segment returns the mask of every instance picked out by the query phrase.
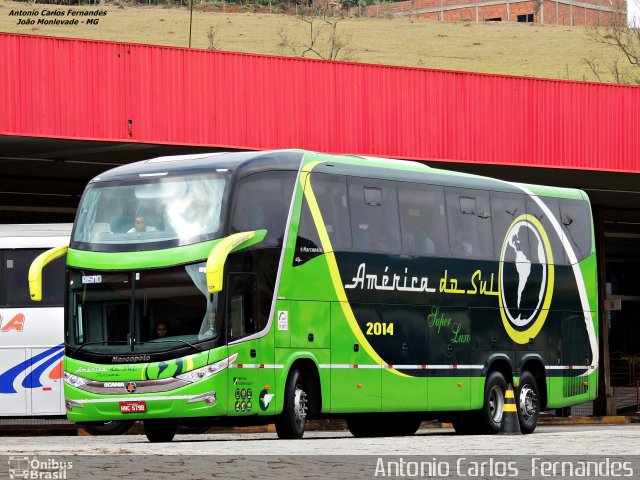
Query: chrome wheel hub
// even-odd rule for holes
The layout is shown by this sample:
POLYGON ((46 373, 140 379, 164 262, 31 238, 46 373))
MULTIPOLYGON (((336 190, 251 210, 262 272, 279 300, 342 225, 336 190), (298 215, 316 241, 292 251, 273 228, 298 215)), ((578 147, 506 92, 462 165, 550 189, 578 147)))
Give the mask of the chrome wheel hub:
POLYGON ((503 415, 504 405, 504 393, 499 385, 494 385, 490 393, 489 398, 489 412, 492 419, 496 424, 501 423, 503 415))
POLYGON ((537 413, 538 405, 538 400, 537 396, 535 392, 530 386, 525 384, 520 390, 519 399, 519 409, 521 416, 524 420, 528 420, 537 413))
POLYGON ((295 419, 297 424, 302 424, 306 421, 308 406, 307 398, 307 394, 299 387, 301 386, 296 386, 294 397, 294 413, 295 419))

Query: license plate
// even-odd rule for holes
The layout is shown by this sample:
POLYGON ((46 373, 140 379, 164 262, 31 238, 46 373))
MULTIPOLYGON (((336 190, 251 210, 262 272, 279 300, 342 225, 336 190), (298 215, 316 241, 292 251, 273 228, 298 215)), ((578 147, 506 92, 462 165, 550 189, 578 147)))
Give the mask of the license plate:
POLYGON ((120 413, 142 413, 146 412, 146 401, 125 401, 120 403, 120 413))

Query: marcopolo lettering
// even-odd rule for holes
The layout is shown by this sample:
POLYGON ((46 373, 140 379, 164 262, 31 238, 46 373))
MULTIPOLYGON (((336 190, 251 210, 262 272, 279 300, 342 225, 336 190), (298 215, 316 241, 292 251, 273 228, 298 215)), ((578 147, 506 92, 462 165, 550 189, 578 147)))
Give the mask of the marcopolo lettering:
POLYGON ((148 355, 141 355, 137 356, 112 356, 112 363, 126 363, 143 362, 147 362, 151 360, 151 357, 148 355))

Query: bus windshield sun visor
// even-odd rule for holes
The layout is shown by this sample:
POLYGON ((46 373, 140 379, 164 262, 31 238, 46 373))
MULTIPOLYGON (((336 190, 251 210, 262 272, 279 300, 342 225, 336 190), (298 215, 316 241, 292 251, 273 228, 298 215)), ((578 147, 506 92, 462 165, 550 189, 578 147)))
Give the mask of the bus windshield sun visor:
POLYGON ((214 246, 209 255, 206 264, 206 272, 207 288, 209 293, 221 292, 223 285, 223 277, 224 267, 227 258, 230 253, 243 249, 260 242, 265 238, 267 232, 266 228, 261 230, 250 231, 233 234, 221 240, 214 246))

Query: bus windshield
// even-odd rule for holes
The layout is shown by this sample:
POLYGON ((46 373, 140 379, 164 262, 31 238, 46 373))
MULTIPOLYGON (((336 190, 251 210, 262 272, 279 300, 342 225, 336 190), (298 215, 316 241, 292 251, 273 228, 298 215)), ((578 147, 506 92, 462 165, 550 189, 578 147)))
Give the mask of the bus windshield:
POLYGON ((83 196, 78 212, 73 238, 73 243, 89 244, 89 249, 101 251, 135 251, 191 244, 220 237, 222 230, 221 215, 228 173, 171 177, 153 177, 130 181, 97 183, 89 187, 83 196))
POLYGON ((67 312, 67 345, 73 352, 80 351, 107 354, 151 353, 181 349, 187 347, 199 351, 198 343, 217 339, 220 331, 217 313, 217 294, 210 295, 206 289, 205 262, 190 265, 134 272, 103 272, 69 269, 69 308, 67 312))

